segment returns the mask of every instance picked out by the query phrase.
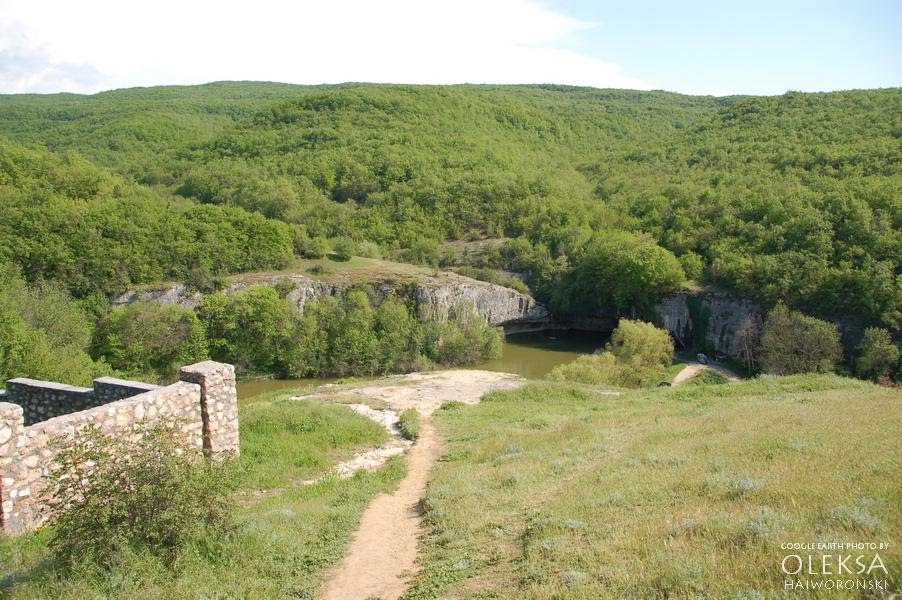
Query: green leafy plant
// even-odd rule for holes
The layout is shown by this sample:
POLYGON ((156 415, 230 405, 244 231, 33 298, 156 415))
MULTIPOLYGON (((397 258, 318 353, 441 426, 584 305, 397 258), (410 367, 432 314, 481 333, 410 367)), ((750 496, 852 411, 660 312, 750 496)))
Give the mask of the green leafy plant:
POLYGON ((399 419, 398 426, 401 432, 402 437, 413 442, 418 439, 420 431, 420 417, 418 411, 415 409, 411 408, 405 410, 400 414, 399 419))
POLYGON ((855 371, 860 377, 877 380, 888 377, 894 376, 899 368, 900 354, 900 349, 893 341, 889 331, 881 328, 867 328, 862 339, 857 348, 859 354, 855 362, 855 371))
POLYGON ((549 379, 557 381, 569 381, 594 385, 610 385, 634 388, 653 385, 663 379, 671 362, 674 350, 673 342, 668 332, 649 323, 622 319, 612 334, 611 339, 604 351, 598 354, 581 356, 573 362, 555 367, 549 375, 549 379))
POLYGON ((842 356, 842 350, 839 333, 835 325, 789 309, 782 303, 778 303, 768 314, 764 322, 761 337, 760 362, 765 372, 780 375, 784 375, 811 372, 828 372, 833 370, 842 356))
POLYGON ((234 480, 229 465, 209 461, 175 429, 175 422, 159 424, 138 430, 135 439, 105 435, 94 425, 84 429, 72 439, 54 439, 57 452, 49 483, 48 496, 52 512, 49 547, 55 560, 65 568, 73 568, 79 564, 114 565, 122 551, 146 552, 172 565, 192 543, 206 539, 207 543, 228 531, 232 523, 231 487, 234 480))

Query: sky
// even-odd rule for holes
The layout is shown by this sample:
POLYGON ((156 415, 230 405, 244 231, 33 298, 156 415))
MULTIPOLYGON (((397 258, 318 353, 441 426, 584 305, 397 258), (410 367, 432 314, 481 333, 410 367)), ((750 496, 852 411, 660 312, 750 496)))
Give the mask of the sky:
POLYGON ((94 92, 125 87, 203 83, 224 80, 249 80, 312 84, 354 81, 402 83, 553 83, 610 88, 661 89, 690 94, 781 94, 789 90, 814 91, 902 86, 902 0, 617 1, 561 0, 259 0, 0 0, 0 93, 94 92))

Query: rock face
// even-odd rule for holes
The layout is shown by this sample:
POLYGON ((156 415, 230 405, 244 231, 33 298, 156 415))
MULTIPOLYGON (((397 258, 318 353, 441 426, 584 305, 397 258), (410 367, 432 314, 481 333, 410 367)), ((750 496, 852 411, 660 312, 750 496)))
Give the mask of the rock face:
POLYGON ((732 356, 738 355, 738 345, 737 334, 747 319, 762 317, 762 308, 754 302, 725 293, 704 293, 700 294, 678 294, 664 299, 656 308, 662 320, 664 328, 669 330, 680 345, 687 346, 701 335, 713 346, 714 350, 732 356), (704 327, 704 331, 698 331, 698 327, 704 327))
MULTIPOLYGON (((538 329, 551 323, 552 319, 548 309, 530 296, 509 288, 450 273, 441 273, 438 277, 424 276, 412 283, 404 283, 393 280, 375 280, 367 283, 367 288, 372 291, 373 299, 377 304, 390 295, 395 294, 413 298, 425 314, 445 319, 452 308, 461 303, 472 303, 492 326, 513 326, 521 330, 538 329)), ((355 285, 350 279, 323 281, 297 274, 264 277, 247 282, 234 282, 222 291, 228 295, 253 285, 292 285, 287 297, 301 310, 307 302, 327 296, 335 296, 343 294, 355 285)), ((200 292, 192 291, 180 283, 165 286, 132 290, 112 300, 114 305, 125 305, 137 302, 160 302, 194 309, 203 297, 200 292)))
POLYGON ((450 310, 457 305, 472 303, 480 314, 493 326, 543 324, 550 321, 550 314, 546 307, 538 303, 531 297, 510 288, 483 282, 457 275, 449 275, 449 281, 440 285, 420 283, 415 286, 414 295, 418 305, 425 314, 437 318, 447 318, 450 310))
POLYGON ((137 290, 131 290, 111 300, 113 305, 125 305, 137 302, 158 302, 169 305, 177 305, 188 308, 194 308, 203 296, 200 292, 192 292, 184 284, 173 284, 164 286, 137 290))

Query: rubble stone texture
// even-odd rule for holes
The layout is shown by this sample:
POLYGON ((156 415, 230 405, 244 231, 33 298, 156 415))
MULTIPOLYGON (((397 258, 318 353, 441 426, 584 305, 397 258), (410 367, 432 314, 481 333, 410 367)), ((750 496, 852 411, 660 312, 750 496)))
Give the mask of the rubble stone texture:
POLYGON ((94 390, 31 380, 10 380, 0 403, 0 527, 7 533, 14 534, 39 527, 49 517, 47 504, 42 496, 55 459, 54 440, 76 437, 83 428, 94 425, 107 435, 124 437, 135 436, 142 426, 159 422, 178 428, 190 443, 204 449, 209 456, 233 456, 239 453, 237 402, 234 369, 231 365, 207 361, 182 368, 180 381, 164 387, 109 378, 95 380, 94 390), (86 409, 73 411, 69 401, 82 407, 87 401, 100 404, 86 409), (26 411, 41 419, 26 426, 26 411), (18 398, 28 407, 18 404, 18 398))

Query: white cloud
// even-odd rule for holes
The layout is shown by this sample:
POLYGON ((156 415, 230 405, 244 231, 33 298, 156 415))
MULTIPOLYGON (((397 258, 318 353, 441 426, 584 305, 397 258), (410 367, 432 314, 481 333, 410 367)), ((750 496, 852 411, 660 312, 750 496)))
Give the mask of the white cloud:
POLYGON ((0 92, 47 91, 93 92, 105 89, 143 85, 202 83, 217 80, 267 80, 309 84, 351 81, 418 83, 551 83, 648 89, 650 84, 624 75, 617 66, 566 48, 575 35, 595 25, 557 13, 531 0, 397 0, 387 1, 335 0, 324 2, 257 0, 250 2, 200 0, 158 0, 138 3, 125 0, 0 0, 0 92))

